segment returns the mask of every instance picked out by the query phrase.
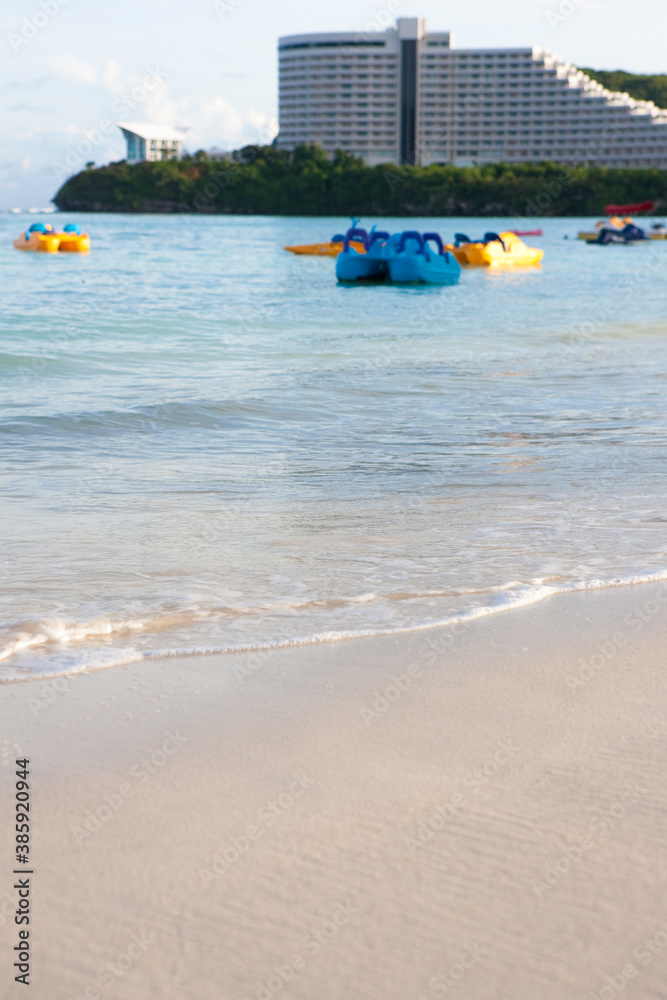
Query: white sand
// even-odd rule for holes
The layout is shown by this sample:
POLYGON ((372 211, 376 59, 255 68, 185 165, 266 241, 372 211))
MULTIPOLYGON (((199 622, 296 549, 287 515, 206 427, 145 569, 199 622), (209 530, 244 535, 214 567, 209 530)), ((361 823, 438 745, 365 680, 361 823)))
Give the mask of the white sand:
POLYGON ((148 1000, 238 1000, 279 996, 288 1000, 414 1000, 448 996, 469 1000, 564 1000, 623 997, 650 1000, 667 997, 667 789, 665 639, 667 588, 649 585, 561 597, 459 628, 275 652, 264 659, 242 656, 162 661, 93 673, 52 688, 40 682, 0 688, 3 884, 11 899, 11 842, 13 757, 31 756, 35 859, 31 990, 12 982, 11 953, 17 930, 6 916, 0 928, 0 996, 49 1000, 148 1000), (578 687, 571 681, 602 643, 607 646, 578 687), (376 691, 397 698, 376 704, 376 691), (401 674, 403 691, 390 687, 401 674))

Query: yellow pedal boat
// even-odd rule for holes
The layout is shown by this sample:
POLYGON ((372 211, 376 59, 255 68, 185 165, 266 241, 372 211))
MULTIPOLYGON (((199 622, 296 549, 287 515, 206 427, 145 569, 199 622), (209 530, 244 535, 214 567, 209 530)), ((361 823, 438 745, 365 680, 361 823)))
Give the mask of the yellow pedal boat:
POLYGON ((455 258, 459 264, 464 265, 468 263, 465 245, 446 244, 443 250, 450 252, 455 258))
POLYGON ((504 232, 500 234, 487 233, 483 241, 475 242, 462 242, 457 238, 457 245, 451 249, 459 262, 474 266, 533 266, 538 264, 543 260, 544 250, 527 246, 514 232, 504 232))
POLYGON ((90 249, 90 239, 87 233, 81 234, 78 224, 68 224, 62 232, 56 232, 50 224, 36 223, 18 237, 12 243, 17 250, 47 253, 68 252, 87 253, 90 249))

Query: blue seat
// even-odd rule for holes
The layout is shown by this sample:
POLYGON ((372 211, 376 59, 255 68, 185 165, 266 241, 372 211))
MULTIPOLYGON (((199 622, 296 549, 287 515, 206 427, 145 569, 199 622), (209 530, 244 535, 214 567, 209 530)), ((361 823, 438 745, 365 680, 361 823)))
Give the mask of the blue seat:
POLYGON ((350 228, 345 235, 343 245, 343 252, 349 251, 351 242, 362 242, 366 251, 368 250, 369 244, 369 236, 367 231, 362 228, 350 228))
POLYGON ((382 281, 388 276, 388 268, 384 252, 384 243, 389 238, 389 234, 375 230, 369 235, 366 230, 354 227, 347 231, 343 244, 343 249, 336 259, 336 276, 339 282, 361 282, 382 281), (365 252, 360 253, 350 244, 354 241, 363 243, 365 252))
POLYGON ((435 242, 438 249, 439 256, 444 256, 445 254, 443 242, 439 234, 434 232, 423 233, 423 239, 425 246, 430 242, 435 242))
POLYGON ((35 223, 30 226, 26 231, 25 236, 27 242, 30 238, 31 233, 39 233, 43 234, 47 232, 50 227, 48 227, 43 223, 35 223))
POLYGON ((369 252, 371 250, 376 242, 380 241, 384 243, 390 239, 390 233, 383 231, 373 230, 371 234, 370 234, 368 250, 369 252))
POLYGON ((443 243, 439 234, 432 232, 421 234, 415 231, 406 231, 392 237, 385 249, 392 281, 398 283, 418 283, 440 285, 450 285, 458 282, 461 271, 460 265, 453 255, 445 251, 443 243), (435 243, 438 253, 433 253, 430 243, 435 243))

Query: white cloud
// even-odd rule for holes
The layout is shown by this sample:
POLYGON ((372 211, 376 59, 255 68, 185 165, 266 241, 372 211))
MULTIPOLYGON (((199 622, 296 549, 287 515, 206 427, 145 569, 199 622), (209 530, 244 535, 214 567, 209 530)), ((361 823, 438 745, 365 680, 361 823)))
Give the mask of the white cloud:
POLYGON ((95 84, 99 82, 98 73, 94 66, 76 58, 70 54, 63 54, 54 59, 51 65, 62 76, 88 84, 95 84))
POLYGON ((118 92, 123 89, 123 84, 121 81, 122 68, 119 63, 112 59, 107 59, 104 66, 102 77, 104 85, 112 92, 118 92))
POLYGON ((163 80, 155 83, 154 89, 149 90, 143 104, 143 110, 147 120, 164 124, 175 124, 180 116, 181 108, 184 112, 187 102, 177 102, 169 97, 169 88, 163 80))
POLYGON ((201 106, 201 122, 199 130, 208 133, 215 131, 219 132, 221 139, 227 144, 239 142, 244 128, 244 120, 242 115, 231 105, 221 97, 217 97, 201 106))
POLYGON ((257 134, 255 140, 258 145, 269 145, 277 135, 279 130, 278 120, 276 116, 267 117, 266 115, 251 108, 247 115, 248 124, 254 128, 257 134))
POLYGON ((235 148, 247 144, 269 144, 277 132, 277 122, 264 114, 251 108, 244 116, 221 96, 202 104, 199 114, 194 113, 192 117, 197 123, 187 144, 191 148, 214 145, 226 148, 235 148))

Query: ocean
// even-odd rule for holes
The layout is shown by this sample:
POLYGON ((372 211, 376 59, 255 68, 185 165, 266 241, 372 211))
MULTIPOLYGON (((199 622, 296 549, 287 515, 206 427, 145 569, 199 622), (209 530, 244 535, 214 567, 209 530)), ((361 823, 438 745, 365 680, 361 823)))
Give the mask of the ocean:
MULTIPOLYGON (((667 241, 627 247, 589 247, 573 238, 592 220, 545 219, 543 238, 528 241, 546 249, 543 267, 524 270, 466 270, 457 287, 337 287, 332 258, 293 257, 283 245, 324 240, 350 223, 342 219, 109 215, 76 216, 93 241, 90 256, 18 254, 10 242, 34 216, 1 215, 0 220, 0 442, 2 543, 0 551, 0 681, 70 674, 156 657, 272 647, 431 627, 524 606, 560 591, 667 578, 667 296, 667 241)), ((474 235, 515 226, 510 219, 375 220, 381 229, 438 230, 447 241, 459 230, 474 235)))

